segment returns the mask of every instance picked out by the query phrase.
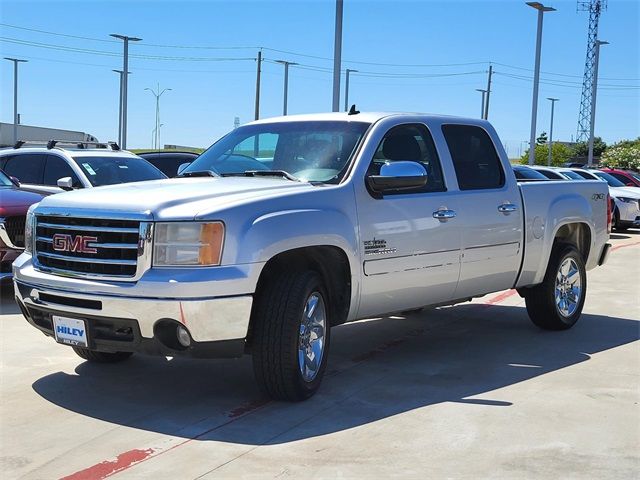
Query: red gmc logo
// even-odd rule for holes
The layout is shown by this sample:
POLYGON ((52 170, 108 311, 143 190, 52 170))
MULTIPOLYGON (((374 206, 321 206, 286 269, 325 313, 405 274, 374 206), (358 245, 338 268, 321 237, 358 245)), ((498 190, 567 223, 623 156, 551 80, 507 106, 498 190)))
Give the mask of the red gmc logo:
POLYGON ((97 242, 97 237, 91 236, 86 236, 78 235, 74 237, 68 234, 54 234, 52 241, 54 251, 86 253, 89 254, 96 254, 98 250, 94 247, 90 247, 89 243, 97 242))

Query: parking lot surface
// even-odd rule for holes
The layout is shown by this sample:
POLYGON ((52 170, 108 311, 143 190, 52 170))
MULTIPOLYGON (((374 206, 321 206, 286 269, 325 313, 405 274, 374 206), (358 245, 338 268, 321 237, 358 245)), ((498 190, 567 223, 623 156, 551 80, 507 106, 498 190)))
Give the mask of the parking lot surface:
POLYGON ((120 365, 94 365, 83 362, 67 347, 58 345, 27 324, 13 302, 11 288, 2 289, 0 392, 0 478, 66 479, 139 478, 169 479, 258 478, 380 478, 384 477, 443 478, 640 478, 640 230, 612 234, 613 250, 607 266, 590 271, 587 299, 582 319, 568 332, 548 332, 537 329, 528 319, 522 299, 513 291, 496 293, 465 304, 394 317, 370 319, 335 328, 327 374, 319 394, 307 402, 293 404, 264 400, 254 384, 250 358, 211 361, 135 356, 120 365))

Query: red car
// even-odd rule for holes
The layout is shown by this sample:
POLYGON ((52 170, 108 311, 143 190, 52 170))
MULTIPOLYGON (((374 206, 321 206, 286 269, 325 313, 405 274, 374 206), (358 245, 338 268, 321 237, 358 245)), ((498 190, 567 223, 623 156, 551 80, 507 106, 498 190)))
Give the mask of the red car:
POLYGON ((24 239, 25 221, 27 210, 31 205, 40 201, 45 195, 31 191, 20 189, 18 181, 9 177, 0 170, 0 283, 10 279, 12 275, 11 265, 24 249, 24 239))
POLYGON ((614 169, 606 168, 602 168, 601 170, 611 175, 617 179, 622 182, 627 186, 640 187, 640 173, 635 172, 626 170, 614 169))

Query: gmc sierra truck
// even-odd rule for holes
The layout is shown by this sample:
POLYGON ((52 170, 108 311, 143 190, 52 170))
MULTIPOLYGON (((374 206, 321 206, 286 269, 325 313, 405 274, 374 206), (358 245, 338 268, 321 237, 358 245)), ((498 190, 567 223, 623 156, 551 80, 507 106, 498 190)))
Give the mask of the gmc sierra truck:
POLYGON ((272 398, 297 401, 315 394, 326 370, 332 327, 354 320, 433 305, 453 304, 512 287, 524 298, 531 321, 543 329, 560 330, 571 328, 581 315, 587 288, 586 271, 606 262, 611 218, 606 183, 597 181, 518 183, 497 134, 487 121, 435 115, 352 113, 291 116, 254 122, 231 131, 180 172, 179 178, 81 190, 47 197, 28 212, 25 252, 13 263, 16 300, 28 322, 90 362, 118 362, 136 353, 207 358, 252 355, 257 384, 272 398))

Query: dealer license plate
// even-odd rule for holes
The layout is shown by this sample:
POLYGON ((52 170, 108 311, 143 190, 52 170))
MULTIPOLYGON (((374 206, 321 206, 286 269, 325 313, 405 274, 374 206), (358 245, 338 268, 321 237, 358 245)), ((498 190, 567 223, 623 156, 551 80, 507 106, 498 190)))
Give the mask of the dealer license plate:
POLYGON ((86 347, 88 346, 86 325, 84 320, 52 315, 55 338, 57 342, 73 346, 86 347))

